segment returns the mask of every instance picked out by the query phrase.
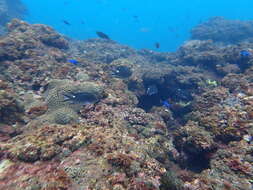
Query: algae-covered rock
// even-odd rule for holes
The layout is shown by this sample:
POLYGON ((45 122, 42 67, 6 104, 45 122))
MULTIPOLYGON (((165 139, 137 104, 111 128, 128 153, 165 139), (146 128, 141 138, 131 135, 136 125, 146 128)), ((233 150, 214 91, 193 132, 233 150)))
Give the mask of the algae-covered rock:
POLYGON ((252 34, 253 28, 252 21, 229 20, 228 20, 222 17, 214 17, 209 19, 209 20, 205 22, 200 24, 191 30, 193 40, 194 39, 198 39, 203 40, 210 39, 214 41, 228 43, 235 43, 239 42, 252 38, 252 34))
POLYGON ((0 163, 0 175, 7 169, 14 164, 14 163, 7 159, 6 160, 2 160, 0 163))
POLYGON ((9 141, 8 144, 1 144, 0 147, 1 153, 10 155, 10 158, 20 160, 26 162, 34 162, 38 160, 49 160, 55 157, 59 157, 66 152, 72 152, 80 147, 86 143, 86 136, 82 133, 84 126, 78 124, 78 127, 74 127, 70 125, 64 125, 66 126, 51 124, 53 125, 44 125, 39 128, 35 129, 32 131, 21 134, 18 138, 14 138, 9 141), (2 153, 4 149, 5 153, 2 153))
POLYGON ((163 184, 162 183, 161 190, 165 190, 169 189, 174 190, 181 190, 182 188, 182 184, 183 184, 181 180, 176 176, 174 172, 170 171, 168 171, 162 176, 161 180, 163 184))
POLYGON ((88 81, 90 78, 88 74, 84 72, 79 72, 78 74, 77 72, 76 78, 77 80, 82 81, 88 81))
POLYGON ((14 123, 20 121, 22 121, 22 116, 24 112, 23 106, 21 102, 16 96, 16 95, 5 90, 0 90, 0 122, 9 124, 14 123))

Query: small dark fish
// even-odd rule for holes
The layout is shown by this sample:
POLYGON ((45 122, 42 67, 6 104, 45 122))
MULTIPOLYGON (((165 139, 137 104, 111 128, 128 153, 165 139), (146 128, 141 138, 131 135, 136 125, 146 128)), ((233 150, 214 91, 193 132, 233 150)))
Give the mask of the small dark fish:
POLYGON ((85 92, 68 92, 64 94, 63 93, 63 98, 64 98, 63 102, 67 102, 71 104, 80 104, 85 105, 97 102, 97 99, 93 96, 89 94, 88 94, 85 92))
POLYGON ((80 64, 77 60, 73 59, 69 59, 71 60, 68 60, 68 62, 74 64, 75 65, 79 65, 80 64))
POLYGON ((243 58, 248 58, 252 55, 250 51, 245 50, 241 50, 243 51, 240 51, 240 56, 243 58))
POLYGON ((68 21, 64 20, 63 19, 63 23, 69 26, 71 25, 68 21))
POLYGON ((139 23, 140 22, 139 17, 140 16, 134 15, 133 18, 136 23, 139 23))
POLYGON ((157 42, 156 41, 155 46, 158 50, 160 48, 160 44, 161 43, 157 42))
POLYGON ((129 67, 123 66, 119 66, 114 69, 112 69, 112 76, 119 78, 126 78, 131 76, 132 75, 132 71, 129 67))
POLYGON ((151 85, 149 86, 148 87, 146 93, 149 97, 150 96, 154 95, 158 93, 158 90, 156 85, 151 85))
POLYGON ((106 34, 102 32, 98 31, 96 31, 97 36, 103 39, 106 39, 110 40, 110 37, 106 34))

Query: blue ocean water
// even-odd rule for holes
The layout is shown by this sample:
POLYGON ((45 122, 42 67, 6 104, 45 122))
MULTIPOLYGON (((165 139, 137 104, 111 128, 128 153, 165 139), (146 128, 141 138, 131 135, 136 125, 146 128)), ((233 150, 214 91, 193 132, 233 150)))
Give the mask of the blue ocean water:
POLYGON ((101 31, 107 34, 114 40, 138 49, 143 48, 151 49, 159 51, 174 51, 186 40, 190 38, 190 30, 196 25, 213 16, 223 16, 229 19, 237 19, 244 20, 253 19, 253 14, 252 10, 253 4, 253 0, 178 0, 174 1, 164 0, 22 0, 27 7, 28 13, 25 20, 31 23, 43 23, 51 26, 61 33, 76 39, 87 39, 97 37, 95 31, 101 31), (155 43, 159 43, 161 48, 157 49, 155 46, 155 43))

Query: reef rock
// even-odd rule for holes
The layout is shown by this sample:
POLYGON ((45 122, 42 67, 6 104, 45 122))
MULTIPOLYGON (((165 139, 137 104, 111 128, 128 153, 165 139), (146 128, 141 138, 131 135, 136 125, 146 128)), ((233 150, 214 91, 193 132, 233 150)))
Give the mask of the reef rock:
POLYGON ((11 124, 15 123, 16 122, 22 122, 22 117, 24 114, 24 110, 23 106, 21 102, 15 94, 10 92, 7 90, 0 90, 0 123, 11 124))
POLYGON ((222 17, 216 17, 212 18, 206 22, 200 24, 191 31, 192 35, 192 39, 207 40, 212 40, 216 42, 220 42, 232 44, 248 40, 253 38, 253 22, 251 21, 228 20, 222 17))
MULTIPOLYGON (((191 40, 182 45, 176 53, 159 53, 148 50, 137 51, 110 40, 94 39, 83 41, 68 40, 47 26, 38 24, 32 25, 15 18, 8 26, 8 34, 0 39, 0 189, 25 190, 37 189, 100 190, 191 190, 201 189, 232 190, 252 190, 253 102, 253 59, 252 54, 253 44, 250 40, 239 44, 228 44, 235 42, 227 39, 226 43, 218 43, 212 40, 191 40), (79 64, 73 64, 70 60, 76 60, 79 64)), ((241 28, 242 22, 230 22, 226 27, 237 25, 241 28)))

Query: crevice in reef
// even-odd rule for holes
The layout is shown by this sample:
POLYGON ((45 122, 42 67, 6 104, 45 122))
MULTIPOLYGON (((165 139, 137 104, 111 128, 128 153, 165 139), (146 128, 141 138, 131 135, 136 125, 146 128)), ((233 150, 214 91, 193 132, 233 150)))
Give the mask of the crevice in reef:
POLYGON ((175 162, 183 169, 185 169, 195 173, 201 173, 202 171, 210 168, 210 162, 211 158, 215 151, 215 150, 204 151, 200 151, 196 152, 196 150, 185 150, 187 149, 179 150, 181 149, 177 147, 180 153, 180 159, 179 159, 175 162))
POLYGON ((187 160, 185 163, 185 169, 187 169, 195 173, 200 173, 204 170, 210 168, 210 160, 211 159, 207 158, 207 154, 205 153, 200 153, 196 155, 192 154, 187 154, 188 159, 187 160))
MULTIPOLYGON (((147 112, 150 112, 151 110, 154 106, 159 107, 165 106, 164 103, 165 99, 169 104, 169 107, 167 107, 172 113, 174 118, 177 119, 182 122, 182 118, 187 114, 192 111, 190 102, 194 99, 193 98, 190 92, 187 88, 184 89, 179 86, 174 85, 172 89, 167 87, 168 86, 167 84, 157 85, 155 84, 157 88, 157 93, 153 95, 149 95, 145 94, 141 96, 137 97, 139 102, 137 106, 143 109, 147 112)), ((144 85, 146 90, 150 85, 155 85, 151 83, 151 84, 144 85)))

